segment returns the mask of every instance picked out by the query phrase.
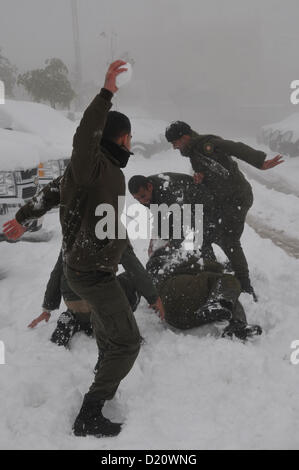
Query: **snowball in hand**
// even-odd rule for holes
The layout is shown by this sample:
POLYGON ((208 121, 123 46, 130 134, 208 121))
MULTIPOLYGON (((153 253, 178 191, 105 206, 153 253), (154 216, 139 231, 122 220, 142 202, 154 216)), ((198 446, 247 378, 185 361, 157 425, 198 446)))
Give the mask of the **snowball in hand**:
POLYGON ((130 63, 127 63, 121 67, 123 68, 127 68, 127 71, 125 71, 119 74, 116 78, 116 84, 117 88, 119 88, 125 85, 131 80, 132 74, 132 67, 130 63))

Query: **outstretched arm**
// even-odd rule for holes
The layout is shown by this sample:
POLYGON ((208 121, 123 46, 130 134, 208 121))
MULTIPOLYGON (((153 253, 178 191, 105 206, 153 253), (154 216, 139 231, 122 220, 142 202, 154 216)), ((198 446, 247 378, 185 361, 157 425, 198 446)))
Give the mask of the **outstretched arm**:
POLYGON ((35 328, 40 322, 44 321, 48 322, 51 316, 51 311, 59 308, 61 300, 61 278, 63 270, 62 259, 62 253, 61 250, 56 263, 52 271, 49 279, 44 297, 42 308, 43 312, 28 325, 29 328, 35 328))
POLYGON ((267 155, 263 152, 255 149, 241 142, 234 142, 234 141, 217 138, 212 140, 212 142, 215 147, 215 151, 217 151, 217 147, 221 151, 226 153, 246 162, 247 163, 257 168, 261 169, 264 163, 267 155))

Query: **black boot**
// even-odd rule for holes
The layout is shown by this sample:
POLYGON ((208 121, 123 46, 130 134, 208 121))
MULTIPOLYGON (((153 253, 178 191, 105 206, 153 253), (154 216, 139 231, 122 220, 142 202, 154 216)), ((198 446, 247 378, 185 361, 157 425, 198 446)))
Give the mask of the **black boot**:
POLYGON ((213 322, 227 320, 231 320, 232 316, 232 304, 223 300, 208 300, 204 305, 204 306, 199 309, 195 312, 197 319, 201 321, 203 324, 213 322))
POLYGON ((245 340, 252 337, 257 336, 262 334, 262 328, 258 325, 252 325, 248 324, 245 322, 237 320, 234 320, 230 322, 230 323, 224 330, 222 336, 222 337, 226 337, 231 338, 234 336, 242 340, 245 340))
POLYGON ((80 321, 78 322, 79 330, 77 331, 81 331, 85 333, 88 337, 92 337, 93 335, 93 331, 92 324, 89 322, 84 322, 80 321))
POLYGON ((90 399, 87 393, 84 398, 80 411, 74 423, 73 427, 73 431, 76 436, 84 436, 91 435, 99 438, 102 437, 111 437, 115 436, 119 434, 121 430, 121 423, 113 423, 102 415, 102 409, 104 404, 104 400, 96 401, 90 399))
POLYGON ((61 314, 58 319, 56 327, 52 335, 50 341, 58 345, 67 347, 72 336, 80 329, 78 321, 76 320, 74 316, 70 311, 66 311, 61 314))

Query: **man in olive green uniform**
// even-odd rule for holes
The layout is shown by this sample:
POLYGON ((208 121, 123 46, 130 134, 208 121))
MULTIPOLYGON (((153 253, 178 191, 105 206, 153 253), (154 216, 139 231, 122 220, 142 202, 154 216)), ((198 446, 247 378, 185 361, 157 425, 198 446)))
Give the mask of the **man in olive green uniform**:
POLYGON ((251 325, 247 323, 245 312, 238 299, 241 292, 241 285, 234 275, 223 273, 223 268, 219 263, 211 261, 206 262, 190 252, 175 249, 171 249, 167 252, 155 252, 148 261, 146 268, 156 286, 164 307, 164 319, 169 325, 178 329, 188 329, 202 326, 214 322, 227 320, 229 323, 222 332, 223 337, 235 337, 244 340, 262 333, 260 325, 251 325))
MULTIPOLYGON (((59 309, 62 297, 68 309, 60 314, 57 321, 57 325, 51 337, 51 341, 59 346, 69 347, 71 338, 78 332, 83 332, 89 336, 93 335, 92 324, 94 317, 91 313, 91 309, 88 303, 73 292, 68 283, 63 272, 63 267, 62 252, 60 252, 47 284, 42 306, 43 312, 30 323, 29 327, 34 328, 42 321, 49 321, 52 311, 59 309)), ((157 308, 160 300, 156 289, 149 275, 135 254, 131 244, 129 244, 122 256, 120 263, 126 271, 117 276, 117 279, 127 296, 133 312, 135 311, 142 295, 152 308, 157 308), (130 289, 131 283, 134 287, 134 290, 130 289)), ((105 349, 105 344, 96 337, 101 357, 104 353, 105 349)))
POLYGON ((115 270, 128 243, 128 239, 122 239, 118 232, 120 217, 118 204, 120 197, 125 195, 125 179, 122 170, 127 164, 130 156, 131 138, 131 127, 129 119, 125 115, 113 111, 108 114, 113 94, 117 91, 116 76, 124 70, 125 62, 117 61, 110 65, 106 75, 104 87, 86 110, 74 137, 71 161, 64 174, 60 187, 60 215, 63 237, 63 254, 65 262, 65 276, 72 290, 81 298, 87 301, 91 307, 95 326, 95 334, 107 345, 104 359, 88 392, 85 396, 81 409, 74 423, 74 433, 78 436, 92 435, 99 436, 117 435, 121 430, 121 424, 111 422, 104 418, 101 411, 105 401, 113 398, 121 380, 129 373, 137 357, 140 347, 140 334, 130 304, 115 276, 115 270), (102 204, 109 204, 114 210, 116 231, 115 235, 104 239, 97 238, 95 231, 99 218, 96 214, 96 208, 102 204))
MULTIPOLYGON (((121 380, 129 373, 139 353, 141 337, 129 301, 114 274, 122 255, 128 244, 128 239, 123 237, 123 230, 119 233, 120 222, 119 197, 125 196, 125 179, 122 170, 127 164, 131 153, 131 125, 128 117, 115 111, 109 112, 113 95, 118 89, 116 85, 116 77, 125 70, 125 62, 120 60, 111 64, 106 74, 104 86, 86 110, 74 136, 72 157, 60 183, 60 216, 63 238, 63 254, 66 278, 72 290, 90 305, 94 319, 96 335, 107 345, 104 359, 89 390, 85 395, 81 409, 75 421, 73 429, 76 436, 93 435, 97 437, 118 435, 121 430, 121 424, 113 423, 105 418, 102 413, 104 402, 113 398, 121 380), (114 211, 116 233, 101 239, 96 236, 96 226, 99 221, 96 210, 102 204, 109 205, 114 211)), ((18 234, 18 227, 10 227, 11 235, 18 234)))
POLYGON ((260 169, 268 169, 282 163, 281 156, 277 156, 271 160, 266 161, 266 153, 256 150, 240 142, 235 142, 213 135, 200 135, 193 131, 189 125, 177 120, 166 129, 166 139, 171 142, 174 148, 180 150, 181 155, 189 158, 194 172, 194 182, 204 184, 214 196, 216 229, 213 233, 212 241, 217 243, 223 250, 230 261, 236 276, 239 280, 243 291, 255 295, 250 282, 247 262, 240 242, 240 238, 243 232, 246 215, 253 202, 252 188, 239 169, 237 163, 231 158, 234 156, 260 169))

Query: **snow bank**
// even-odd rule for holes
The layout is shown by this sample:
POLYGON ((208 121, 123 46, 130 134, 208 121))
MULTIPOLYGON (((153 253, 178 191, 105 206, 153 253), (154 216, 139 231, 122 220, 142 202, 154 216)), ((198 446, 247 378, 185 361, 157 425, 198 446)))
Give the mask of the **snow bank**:
MULTIPOLYGON (((80 334, 75 337, 70 350, 54 346, 49 340, 57 319, 55 313, 48 324, 42 324, 31 332, 26 325, 42 311, 40 307, 48 277, 60 249, 61 241, 58 213, 45 217, 45 228, 54 232, 54 236, 49 243, 32 244, 21 242, 14 244, 0 243, 1 269, 5 272, 0 284, 0 338, 6 345, 6 366, 0 366, 0 448, 5 449, 203 449, 298 449, 299 404, 298 399, 298 380, 299 366, 290 365, 291 342, 298 338, 299 325, 298 306, 299 260, 291 258, 269 240, 260 238, 250 227, 246 226, 242 241, 248 260, 253 284, 260 299, 256 305, 246 293, 240 296, 250 323, 260 323, 264 331, 262 336, 244 345, 241 341, 216 338, 217 328, 199 328, 184 332, 171 330, 152 313, 143 300, 135 315, 145 342, 131 372, 122 383, 114 399, 105 405, 105 414, 115 421, 124 420, 122 433, 114 439, 76 438, 71 435, 71 427, 80 406, 82 398, 93 378, 92 369, 97 359, 96 342, 80 334)), ((126 170, 127 178, 134 174, 153 174, 165 171, 190 171, 189 162, 179 156, 178 152, 168 151, 155 156, 149 160, 133 156, 126 170)), ((133 243, 138 256, 145 263, 148 242, 140 240, 133 243)), ((258 208, 268 199, 267 190, 260 187, 255 202, 258 208)))

